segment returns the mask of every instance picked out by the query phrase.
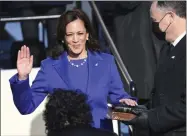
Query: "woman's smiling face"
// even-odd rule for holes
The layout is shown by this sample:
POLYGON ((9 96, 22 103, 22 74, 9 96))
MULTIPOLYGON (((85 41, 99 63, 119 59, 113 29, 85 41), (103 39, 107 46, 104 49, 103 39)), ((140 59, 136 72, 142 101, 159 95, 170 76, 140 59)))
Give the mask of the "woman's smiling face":
POLYGON ((78 19, 75 20, 66 25, 66 31, 65 40, 68 47, 68 51, 73 54, 75 55, 79 55, 84 52, 86 51, 86 40, 88 40, 88 38, 89 34, 88 34, 84 25, 84 22, 82 20, 78 19))

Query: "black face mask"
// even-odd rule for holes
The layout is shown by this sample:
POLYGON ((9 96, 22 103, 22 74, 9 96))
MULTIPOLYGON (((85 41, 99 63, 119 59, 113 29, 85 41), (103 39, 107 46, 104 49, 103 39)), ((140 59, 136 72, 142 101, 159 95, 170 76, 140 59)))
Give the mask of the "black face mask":
POLYGON ((161 22, 152 22, 152 30, 155 36, 160 40, 165 40, 166 33, 161 31, 159 27, 159 23, 161 22))
POLYGON ((166 32, 166 31, 169 27, 171 24, 172 23, 169 24, 167 28, 166 28, 164 32, 161 31, 159 27, 159 23, 164 19, 167 14, 165 14, 161 19, 159 22, 154 22, 153 20, 152 25, 152 30, 156 37, 160 40, 165 40, 166 32))

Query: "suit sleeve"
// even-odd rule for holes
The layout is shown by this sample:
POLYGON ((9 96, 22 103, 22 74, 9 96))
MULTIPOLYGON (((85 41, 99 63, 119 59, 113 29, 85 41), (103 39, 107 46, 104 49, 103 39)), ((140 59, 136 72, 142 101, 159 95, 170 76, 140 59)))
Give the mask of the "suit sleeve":
POLYGON ((111 62, 110 75, 111 73, 110 88, 109 93, 110 99, 113 104, 118 104, 120 99, 125 98, 133 99, 136 100, 136 98, 130 96, 124 89, 123 84, 121 80, 121 78, 118 71, 117 67, 114 60, 114 57, 112 57, 111 62))
POLYGON ((181 100, 172 105, 166 105, 156 108, 152 110, 148 113, 148 119, 151 129, 156 132, 166 132, 170 130, 173 130, 177 128, 186 124, 186 92, 184 91, 181 96, 181 100))
POLYGON ((47 78, 44 66, 42 62, 41 66, 40 70, 39 70, 35 79, 33 82, 31 87, 30 88, 29 82, 29 78, 23 81, 19 81, 18 79, 18 75, 17 74, 15 75, 9 80, 13 96, 13 100, 15 105, 21 114, 29 114, 33 112, 39 105, 44 99, 47 96, 48 92, 47 90, 49 89, 48 87, 47 78))

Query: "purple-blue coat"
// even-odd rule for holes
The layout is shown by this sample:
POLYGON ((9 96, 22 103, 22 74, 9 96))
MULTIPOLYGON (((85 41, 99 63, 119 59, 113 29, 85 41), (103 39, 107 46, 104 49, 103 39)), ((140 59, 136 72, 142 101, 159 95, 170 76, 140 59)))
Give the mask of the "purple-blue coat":
MULTIPOLYGON (((118 70, 115 63, 114 58, 112 55, 104 53, 92 52, 88 51, 88 82, 86 92, 85 92, 88 96, 88 103, 91 105, 94 124, 95 127, 100 128, 100 119, 105 119, 107 112, 107 97, 110 97, 112 103, 119 103, 119 100, 123 98, 133 98, 125 92, 118 70)), ((71 89, 70 81, 69 83, 68 78, 67 72, 68 66, 67 53, 65 52, 56 60, 48 58, 41 62, 41 67, 35 79, 30 87, 29 83, 29 79, 22 81, 18 81, 17 74, 13 76, 10 80, 11 90, 12 88, 13 97, 15 105, 21 114, 28 114, 33 112, 44 99, 47 95, 47 94, 52 92, 54 88, 58 88, 71 89)), ((80 79, 81 81, 81 76, 80 79)))

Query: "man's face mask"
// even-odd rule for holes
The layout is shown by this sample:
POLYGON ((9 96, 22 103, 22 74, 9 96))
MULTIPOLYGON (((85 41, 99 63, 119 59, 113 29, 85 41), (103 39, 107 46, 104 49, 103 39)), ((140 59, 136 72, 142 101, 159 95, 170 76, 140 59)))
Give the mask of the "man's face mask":
POLYGON ((164 29, 166 30, 162 32, 160 29, 159 25, 163 19, 164 19, 167 14, 165 14, 163 18, 158 22, 154 22, 153 20, 152 25, 152 30, 157 38, 160 40, 165 40, 166 32, 166 31, 170 25, 172 23, 170 23, 166 29, 164 29))

